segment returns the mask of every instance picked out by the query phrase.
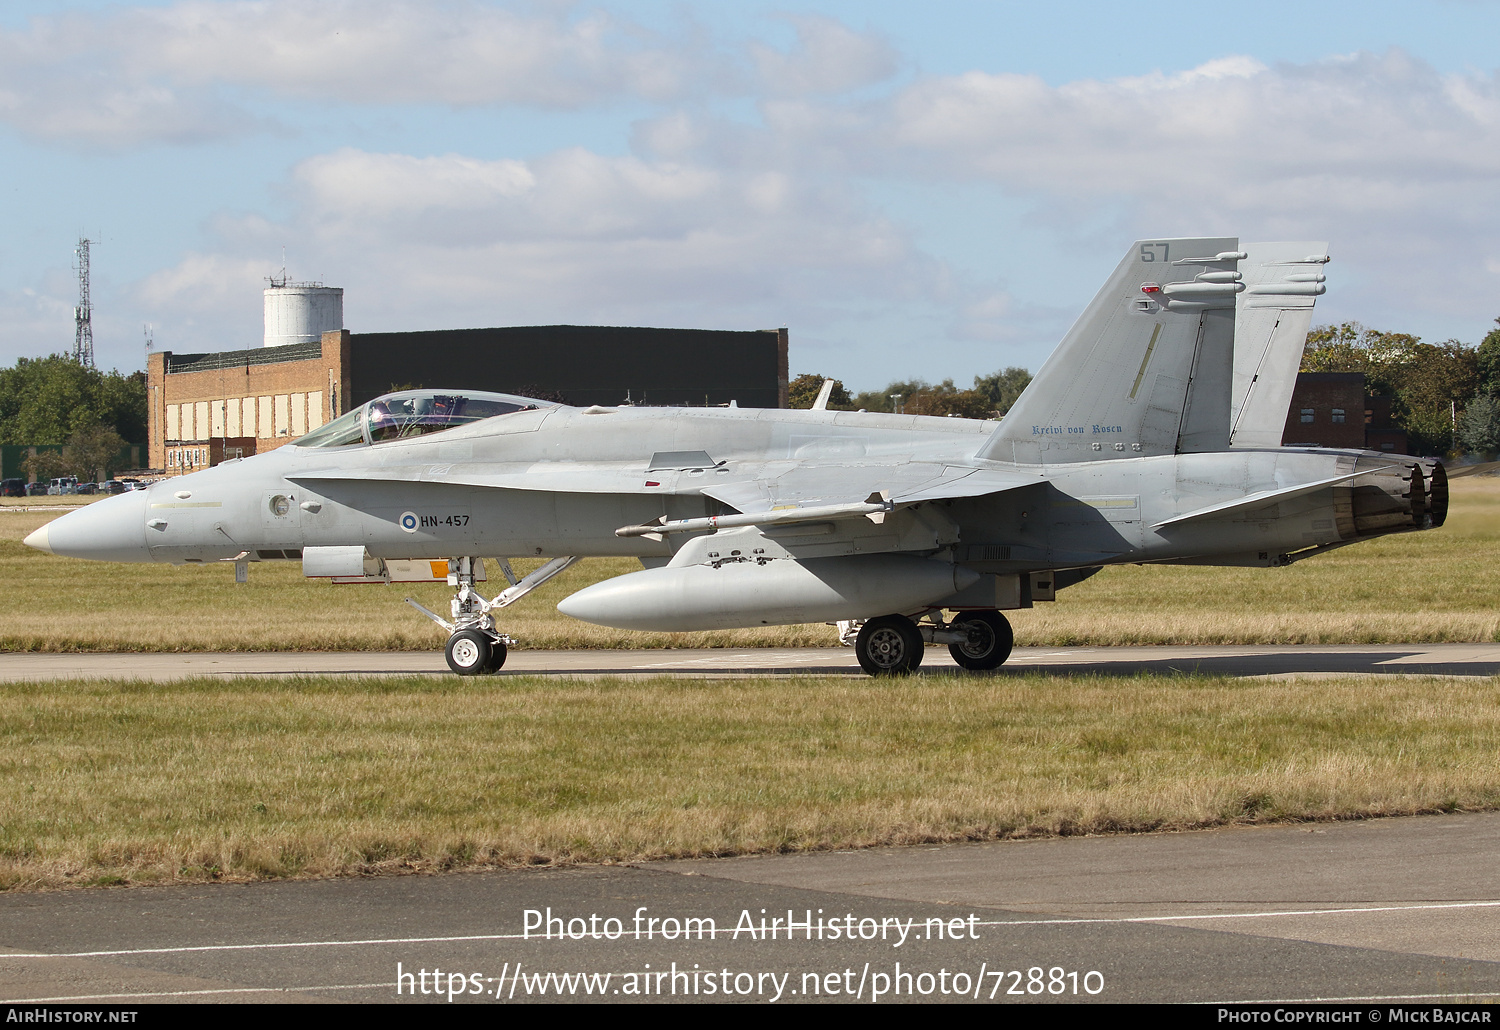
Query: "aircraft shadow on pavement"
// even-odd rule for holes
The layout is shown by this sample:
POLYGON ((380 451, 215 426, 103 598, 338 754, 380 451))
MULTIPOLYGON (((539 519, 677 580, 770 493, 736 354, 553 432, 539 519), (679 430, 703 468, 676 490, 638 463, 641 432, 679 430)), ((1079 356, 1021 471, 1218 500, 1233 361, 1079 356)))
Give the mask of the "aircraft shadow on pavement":
MULTIPOLYGON (((1422 653, 1382 651, 1309 652, 1289 650, 1262 654, 1127 660, 1114 659, 1093 661, 1081 656, 1066 662, 1017 662, 989 672, 968 672, 951 665, 928 665, 919 669, 917 675, 1020 676, 1037 674, 1064 677, 1161 675, 1260 676, 1299 674, 1365 674, 1460 676, 1486 677, 1500 675, 1500 661, 1414 663, 1397 661, 1422 653)), ((634 676, 649 675, 691 675, 696 677, 753 676, 863 675, 860 667, 816 665, 759 667, 747 662, 741 666, 702 667, 696 666, 637 668, 574 668, 563 670, 505 670, 501 675, 634 676)))

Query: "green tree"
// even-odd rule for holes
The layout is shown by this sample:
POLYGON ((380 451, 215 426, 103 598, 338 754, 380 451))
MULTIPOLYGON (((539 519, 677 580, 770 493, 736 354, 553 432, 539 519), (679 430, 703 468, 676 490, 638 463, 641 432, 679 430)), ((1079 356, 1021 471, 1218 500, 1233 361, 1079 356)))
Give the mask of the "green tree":
MULTIPOLYGON (((1477 349, 1476 361, 1480 380, 1480 390, 1490 397, 1500 397, 1500 327, 1490 331, 1484 338, 1477 349)), ((1500 326, 1500 317, 1495 322, 1500 326)))
POLYGON ((922 380, 892 382, 883 390, 861 392, 852 400, 856 407, 871 411, 886 412, 895 412, 901 409, 907 399, 924 389, 931 389, 931 385, 922 380))
POLYGON ((1309 333, 1300 370, 1310 372, 1364 372, 1368 392, 1392 398, 1393 420, 1408 433, 1413 453, 1443 453, 1454 447, 1453 415, 1455 406, 1474 394, 1481 381, 1481 368, 1476 349, 1453 339, 1437 345, 1423 343, 1417 336, 1373 330, 1354 321, 1335 326, 1318 326, 1309 333))
POLYGON ((0 444, 62 444, 77 430, 102 425, 111 427, 126 440, 140 443, 146 440, 147 413, 145 373, 137 372, 126 375, 87 368, 60 354, 38 359, 20 358, 14 367, 0 369, 0 444))
MULTIPOLYGON (((817 373, 810 373, 797 376, 788 386, 788 404, 790 408, 810 409, 815 402, 827 377, 817 373)), ((827 407, 831 409, 852 410, 856 405, 841 380, 835 380, 827 407)))
POLYGON ((1009 367, 988 376, 975 376, 973 389, 959 389, 951 378, 935 384, 919 379, 892 382, 884 390, 859 393, 853 400, 853 406, 867 410, 941 416, 951 415, 980 419, 994 418, 1007 412, 1032 378, 1027 369, 1009 367))
POLYGON ((1485 461, 1493 460, 1500 451, 1500 401, 1486 394, 1481 393, 1472 399, 1459 417, 1457 431, 1459 446, 1464 452, 1481 455, 1485 461))
POLYGON ((987 376, 975 376, 974 389, 985 395, 991 409, 1000 415, 1006 414, 1032 380, 1033 376, 1026 368, 1010 366, 987 376))
POLYGON ((96 481, 107 476, 114 469, 116 460, 128 443, 112 426, 97 425, 80 429, 69 436, 67 451, 72 465, 72 473, 82 481, 96 481))
POLYGON ((1458 447, 1455 431, 1455 412, 1478 389, 1479 375, 1475 349, 1453 339, 1439 345, 1418 344, 1410 350, 1408 361, 1400 368, 1397 395, 1401 401, 1403 424, 1416 445, 1412 448, 1423 454, 1443 453, 1458 447))
POLYGON ((57 450, 43 450, 22 459, 21 466, 31 480, 45 483, 51 479, 74 474, 72 464, 67 455, 57 450))
POLYGON ((1413 348, 1420 344, 1419 338, 1405 334, 1388 333, 1368 328, 1357 322, 1348 322, 1335 326, 1315 326, 1308 334, 1300 370, 1306 372, 1363 372, 1366 377, 1366 385, 1370 392, 1395 398, 1399 395, 1399 379, 1401 372, 1410 361, 1413 348))
POLYGON ((79 429, 71 433, 62 451, 48 450, 29 455, 22 461, 22 465, 30 475, 40 481, 70 475, 82 482, 96 481, 114 470, 117 460, 127 445, 125 440, 110 426, 96 425, 79 429))

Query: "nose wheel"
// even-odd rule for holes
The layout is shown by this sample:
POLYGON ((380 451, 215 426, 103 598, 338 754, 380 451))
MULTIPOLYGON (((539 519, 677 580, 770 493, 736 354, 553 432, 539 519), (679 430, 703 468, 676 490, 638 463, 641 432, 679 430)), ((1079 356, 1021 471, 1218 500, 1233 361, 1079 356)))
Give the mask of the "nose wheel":
POLYGON ((470 629, 457 631, 447 641, 444 653, 451 671, 464 676, 481 675, 498 671, 503 665, 507 656, 507 649, 504 642, 481 630, 470 629))

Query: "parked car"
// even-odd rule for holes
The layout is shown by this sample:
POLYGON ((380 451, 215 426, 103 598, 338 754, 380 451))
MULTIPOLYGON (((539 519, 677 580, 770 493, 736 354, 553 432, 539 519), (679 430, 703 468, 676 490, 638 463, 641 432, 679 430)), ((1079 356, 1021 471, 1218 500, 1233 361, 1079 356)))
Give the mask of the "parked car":
POLYGON ((26 480, 18 478, 0 480, 0 496, 13 497, 22 497, 26 496, 26 480))
POLYGON ((47 494, 51 496, 64 495, 72 495, 78 493, 78 482, 77 477, 71 476, 53 478, 48 485, 47 494))
POLYGON ((145 490, 148 484, 141 482, 140 480, 127 478, 120 481, 124 484, 126 490, 145 490))
POLYGON ((26 485, 26 496, 46 496, 49 491, 49 486, 47 482, 40 480, 26 485))
POLYGON ((93 495, 99 493, 99 487, 97 483, 93 482, 86 482, 77 484, 75 492, 80 495, 93 495))
POLYGON ((119 480, 112 479, 100 484, 101 492, 112 495, 124 493, 131 488, 127 484, 119 480))

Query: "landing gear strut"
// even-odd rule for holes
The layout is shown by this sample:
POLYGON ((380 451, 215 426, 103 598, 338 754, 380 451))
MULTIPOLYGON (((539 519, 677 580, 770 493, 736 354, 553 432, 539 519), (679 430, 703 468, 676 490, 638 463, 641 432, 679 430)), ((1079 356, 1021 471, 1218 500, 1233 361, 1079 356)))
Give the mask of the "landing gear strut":
POLYGON ((464 557, 449 561, 448 583, 458 589, 451 605, 452 620, 444 619, 411 598, 405 598, 407 603, 450 632, 445 648, 445 657, 451 670, 463 677, 496 672, 503 666, 512 640, 497 631, 491 612, 509 605, 574 564, 578 557, 564 557, 551 560, 524 578, 517 579, 504 558, 499 561, 500 568, 511 585, 494 598, 487 600, 475 590, 475 564, 483 559, 464 557))

